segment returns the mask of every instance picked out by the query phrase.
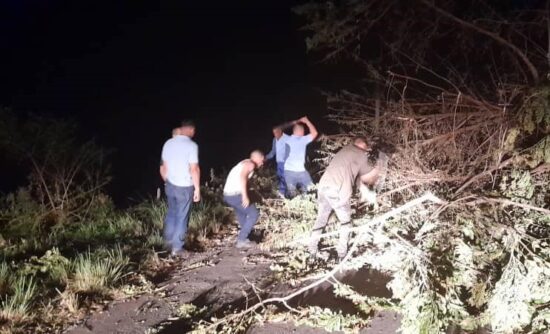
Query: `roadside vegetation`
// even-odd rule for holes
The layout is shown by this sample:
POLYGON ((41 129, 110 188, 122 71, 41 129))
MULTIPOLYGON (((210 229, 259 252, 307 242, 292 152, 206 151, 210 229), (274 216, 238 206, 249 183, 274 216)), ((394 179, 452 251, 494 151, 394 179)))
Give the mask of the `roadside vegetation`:
MULTIPOLYGON (((76 127, 66 121, 32 117, 18 118, 8 110, 1 110, 0 139, 1 149, 19 162, 24 169, 28 165, 28 182, 13 193, 3 195, 0 200, 0 333, 57 332, 69 322, 77 319, 90 310, 100 308, 107 301, 147 291, 152 287, 155 276, 172 266, 163 249, 162 227, 166 206, 164 200, 146 200, 125 210, 117 209, 103 189, 110 180, 108 153, 91 141, 81 142, 77 140, 76 127)), ((219 200, 219 180, 213 178, 208 188, 203 189, 203 201, 193 209, 189 226, 188 243, 199 248, 209 235, 218 232, 227 221, 228 213, 219 200)))

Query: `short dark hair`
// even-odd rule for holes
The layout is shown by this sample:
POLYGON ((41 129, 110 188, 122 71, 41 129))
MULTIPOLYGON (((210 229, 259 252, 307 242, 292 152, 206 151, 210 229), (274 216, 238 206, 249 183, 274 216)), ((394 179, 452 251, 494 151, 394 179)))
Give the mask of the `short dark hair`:
POLYGON ((194 129, 195 125, 195 122, 192 120, 186 119, 181 122, 181 127, 193 127, 194 129))

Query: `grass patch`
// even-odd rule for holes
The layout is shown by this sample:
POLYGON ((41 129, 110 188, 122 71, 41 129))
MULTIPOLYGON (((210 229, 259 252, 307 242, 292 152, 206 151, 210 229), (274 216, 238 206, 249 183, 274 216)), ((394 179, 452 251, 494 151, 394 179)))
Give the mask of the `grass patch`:
POLYGON ((24 320, 30 316, 31 305, 36 295, 37 289, 36 283, 33 278, 24 276, 18 276, 13 282, 12 286, 13 292, 10 294, 3 297, 0 306, 0 321, 9 324, 16 324, 24 320))
POLYGON ((119 247, 115 249, 95 252, 87 252, 83 254, 79 254, 74 262, 74 276, 70 283, 71 290, 78 293, 107 295, 112 287, 121 280, 125 273, 125 270, 129 262, 128 256, 123 255, 119 247))

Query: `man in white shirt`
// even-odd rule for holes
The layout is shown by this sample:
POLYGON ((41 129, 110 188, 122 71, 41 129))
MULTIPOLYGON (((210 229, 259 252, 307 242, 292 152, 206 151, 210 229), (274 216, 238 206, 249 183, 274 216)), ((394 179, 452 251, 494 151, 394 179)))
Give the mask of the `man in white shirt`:
POLYGON ((290 137, 286 139, 287 151, 287 158, 284 165, 284 173, 287 189, 288 196, 292 198, 296 195, 298 187, 307 190, 313 183, 310 175, 305 168, 306 146, 313 141, 317 137, 318 133, 317 130, 307 117, 301 117, 296 123, 293 128, 293 133, 290 137), (304 124, 309 129, 309 134, 305 136, 305 131, 304 124))
POLYGON ((256 150, 250 154, 250 158, 243 160, 233 167, 228 175, 223 191, 224 197, 224 201, 233 208, 238 219, 241 228, 237 239, 236 248, 248 248, 254 246, 254 243, 249 240, 248 237, 259 216, 259 212, 255 205, 250 203, 248 192, 248 180, 253 176, 254 170, 262 166, 265 158, 263 152, 256 150))
POLYGON ((183 254, 183 249, 192 203, 200 201, 200 170, 198 160, 198 146, 192 139, 195 133, 195 124, 191 121, 183 121, 178 133, 172 138, 165 143, 162 149, 162 163, 160 172, 162 177, 165 182, 165 189, 168 207, 164 223, 164 230, 163 234, 165 243, 170 248, 172 256, 179 256, 183 254))

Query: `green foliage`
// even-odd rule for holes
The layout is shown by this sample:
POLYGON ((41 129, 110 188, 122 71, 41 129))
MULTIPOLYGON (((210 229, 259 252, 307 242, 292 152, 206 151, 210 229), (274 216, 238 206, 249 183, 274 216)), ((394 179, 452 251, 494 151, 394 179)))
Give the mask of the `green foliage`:
POLYGON ((23 237, 27 232, 36 233, 40 231, 41 222, 45 217, 46 210, 45 207, 32 198, 29 189, 25 188, 19 188, 15 193, 11 193, 0 199, 1 203, 0 210, 0 227, 2 227, 5 233, 12 237, 23 237))
POLYGON ((207 310, 207 307, 199 308, 196 305, 189 303, 179 305, 176 310, 176 314, 179 318, 186 319, 190 319, 202 313, 207 310))
POLYGON ((8 264, 4 261, 0 262, 0 296, 4 296, 10 292, 12 280, 12 273, 10 268, 8 264))
POLYGON ((213 233, 217 233, 227 218, 228 214, 228 210, 223 206, 222 202, 215 202, 204 200, 195 204, 192 209, 189 222, 187 239, 203 239, 213 233))
POLYGON ((518 117, 520 126, 523 132, 524 132, 528 135, 538 132, 545 134, 550 134, 550 86, 542 86, 535 89, 532 94, 527 97, 521 108, 521 112, 518 117))
POLYGON ((24 320, 31 315, 29 314, 33 300, 37 294, 36 284, 34 280, 25 276, 19 276, 13 280, 12 287, 12 293, 1 297, 0 300, 0 320, 13 324, 24 320))
POLYGON ((33 256, 24 263, 23 267, 19 269, 19 274, 31 277, 44 277, 50 281, 57 285, 67 285, 70 267, 70 260, 60 254, 59 248, 54 248, 49 250, 40 258, 33 256))
POLYGON ((16 116, 7 110, 1 109, 0 116, 4 121, 0 122, 0 148, 9 153, 11 158, 20 162, 29 169, 28 183, 26 187, 32 200, 41 206, 39 211, 41 219, 35 220, 33 224, 47 224, 46 229, 50 225, 69 222, 76 216, 87 215, 96 204, 103 199, 100 195, 103 188, 110 180, 109 167, 106 161, 107 151, 97 145, 92 141, 79 142, 75 124, 66 121, 49 118, 38 117, 31 115, 25 118, 16 116))
POLYGON ((500 192, 507 197, 515 199, 521 199, 528 200, 532 198, 535 190, 530 172, 528 171, 513 170, 512 172, 503 176, 500 181, 499 187, 500 192))
POLYGON ((316 218, 316 195, 312 193, 310 194, 303 194, 292 199, 278 200, 261 206, 262 212, 264 216, 261 222, 266 230, 271 232, 261 246, 265 248, 274 249, 287 248, 289 240, 296 240, 300 238, 308 236, 316 218))
POLYGON ((347 333, 351 333, 355 332, 358 333, 360 328, 365 326, 369 323, 359 316, 355 315, 348 315, 344 314, 340 311, 336 312, 326 308, 312 306, 304 309, 304 312, 300 318, 293 321, 298 324, 322 328, 328 331, 343 331, 347 333))
POLYGON ((74 291, 79 293, 98 294, 108 294, 111 288, 123 278, 125 269, 129 262, 129 258, 122 254, 121 248, 116 248, 111 250, 99 250, 92 253, 89 251, 83 254, 79 254, 73 264, 74 268, 74 276, 70 282, 70 288, 74 291))

